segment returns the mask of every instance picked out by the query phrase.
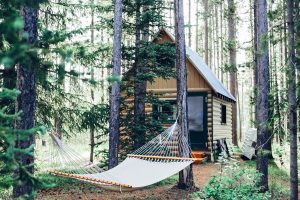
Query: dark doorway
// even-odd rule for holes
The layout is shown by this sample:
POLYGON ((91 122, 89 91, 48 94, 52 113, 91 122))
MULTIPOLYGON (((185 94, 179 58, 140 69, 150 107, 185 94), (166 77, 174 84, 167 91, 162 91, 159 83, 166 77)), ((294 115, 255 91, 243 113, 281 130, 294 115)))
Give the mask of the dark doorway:
POLYGON ((207 131, 207 93, 189 93, 187 100, 188 104, 188 114, 189 130, 191 142, 191 146, 192 150, 202 150, 207 149, 208 136, 207 131))

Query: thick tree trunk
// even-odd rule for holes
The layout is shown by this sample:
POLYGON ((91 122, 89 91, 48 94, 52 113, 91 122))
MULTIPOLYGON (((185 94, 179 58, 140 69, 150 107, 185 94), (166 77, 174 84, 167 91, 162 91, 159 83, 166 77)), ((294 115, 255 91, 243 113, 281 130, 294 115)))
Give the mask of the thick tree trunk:
MULTIPOLYGON (((187 116, 188 112, 187 101, 187 80, 186 57, 186 51, 185 42, 184 25, 183 2, 183 0, 175 0, 175 27, 176 49, 176 62, 177 84, 177 97, 178 121, 178 125, 180 128, 180 134, 187 138, 190 143, 190 139, 188 129, 188 120, 187 116)), ((178 187, 184 189, 193 189, 194 187, 192 165, 182 170, 179 174, 179 180, 178 187)), ((184 156, 190 156, 188 155, 181 155, 184 156)), ((184 154, 184 152, 179 153, 184 154)))
POLYGON ((297 96, 298 118, 298 130, 300 133, 300 5, 299 0, 295 0, 295 37, 296 44, 295 45, 299 47, 297 48, 296 49, 296 61, 297 79, 297 96))
MULTIPOLYGON (((228 0, 228 39, 230 44, 229 47, 229 55, 230 75, 230 91, 233 96, 236 97, 236 82, 237 84, 236 73, 237 68, 236 63, 236 34, 235 36, 236 31, 235 24, 236 8, 234 2, 234 0, 228 0)), ((238 102, 234 103, 236 104, 232 104, 232 141, 234 145, 237 145, 237 104, 238 102)))
POLYGON ((134 96, 134 120, 135 124, 134 137, 134 148, 136 149, 142 146, 145 142, 145 133, 146 135, 145 124, 146 115, 145 112, 145 102, 147 85, 147 81, 142 76, 147 73, 147 69, 145 65, 141 64, 141 59, 142 59, 139 55, 139 49, 141 48, 141 44, 146 45, 149 39, 148 28, 147 24, 142 26, 141 21, 140 23, 141 7, 143 10, 143 12, 147 11, 147 6, 142 6, 137 3, 136 14, 136 31, 135 64, 134 66, 135 70, 135 83, 134 87, 135 91, 134 96), (142 32, 142 38, 140 37, 142 32))
MULTIPOLYGON (((120 112, 120 83, 116 80, 112 85, 110 101, 110 109, 109 132, 109 169, 115 167, 118 163, 118 152, 119 144, 120 112)), ((114 21, 114 33, 113 56, 113 70, 112 75, 120 78, 121 68, 121 50, 122 28, 122 0, 115 0, 114 21)))
MULTIPOLYGON (((17 112, 22 111, 21 118, 20 120, 16 121, 16 129, 20 129, 24 130, 33 128, 35 125, 35 117, 36 95, 36 80, 35 69, 37 65, 33 59, 32 62, 26 63, 20 63, 17 68, 17 88, 22 93, 17 97, 16 110, 17 112)), ((21 8, 21 14, 24 20, 24 31, 29 35, 28 43, 33 44, 37 41, 38 33, 38 10, 39 9, 25 6, 21 8)), ((15 173, 22 180, 17 184, 13 186, 13 194, 15 198, 20 197, 24 195, 31 195, 34 189, 32 181, 23 177, 28 177, 27 172, 23 170, 19 170, 15 173)), ((34 156, 27 154, 17 154, 16 158, 20 163, 29 173, 34 174, 34 156)), ((34 135, 30 135, 28 138, 24 139, 23 138, 16 141, 16 148, 24 149, 28 148, 35 143, 34 135)))
POLYGON ((287 73, 288 83, 288 102, 289 106, 288 111, 288 129, 290 133, 291 140, 290 141, 290 179, 291 187, 290 200, 298 200, 298 176, 297 153, 297 109, 296 86, 296 71, 295 60, 296 62, 295 55, 295 45, 294 36, 295 32, 294 19, 294 0, 287 0, 287 10, 288 32, 288 69, 287 73))
POLYGON ((257 0, 257 9, 255 13, 256 14, 255 18, 257 19, 257 50, 256 54, 257 58, 257 76, 258 80, 257 91, 257 122, 258 126, 257 135, 257 143, 258 147, 257 154, 257 169, 262 175, 260 182, 261 191, 268 191, 268 158, 270 153, 268 149, 268 143, 270 140, 270 133, 268 129, 269 111, 269 104, 268 100, 269 92, 269 62, 268 41, 265 39, 268 33, 267 16, 267 4, 266 0, 257 0))

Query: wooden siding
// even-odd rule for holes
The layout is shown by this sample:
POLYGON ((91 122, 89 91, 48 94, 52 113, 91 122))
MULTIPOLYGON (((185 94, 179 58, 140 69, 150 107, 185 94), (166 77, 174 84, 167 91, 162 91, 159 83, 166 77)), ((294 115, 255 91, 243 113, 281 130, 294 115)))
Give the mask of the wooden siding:
MULTIPOLYGON (((207 82, 200 74, 190 61, 187 58, 187 63, 188 83, 188 88, 191 89, 191 88, 196 89, 200 89, 203 91, 211 90, 211 88, 207 82)), ((157 78, 156 78, 153 84, 149 83, 147 85, 147 89, 150 90, 167 89, 171 90, 177 88, 176 83, 176 79, 173 78, 166 80, 160 77, 159 77, 157 78)), ((168 34, 160 34, 153 42, 160 44, 167 42, 173 42, 171 38, 170 38, 168 34)), ((174 69, 175 71, 175 66, 174 69)))
POLYGON ((213 97, 213 140, 224 138, 228 139, 228 141, 232 141, 232 103, 229 102, 216 97, 213 97), (225 105, 226 107, 226 124, 222 124, 221 121, 221 105, 225 105))
MULTIPOLYGON (((188 88, 198 89, 207 90, 211 90, 211 88, 207 82, 199 73, 192 64, 188 61, 187 60, 188 79, 188 88)), ((159 77, 155 79, 154 83, 147 83, 147 88, 148 90, 167 89, 172 90, 170 89, 175 89, 177 88, 176 84, 176 80, 177 79, 173 78, 166 80, 160 77, 159 77)))

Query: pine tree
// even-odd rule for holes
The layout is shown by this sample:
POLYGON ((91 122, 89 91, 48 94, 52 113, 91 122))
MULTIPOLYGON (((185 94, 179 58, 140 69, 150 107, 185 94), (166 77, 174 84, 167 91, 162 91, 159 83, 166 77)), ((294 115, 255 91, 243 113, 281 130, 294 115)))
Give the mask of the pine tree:
MULTIPOLYGON (((120 84, 118 80, 117 80, 112 83, 110 106, 110 113, 109 128, 110 126, 109 135, 109 168, 115 167, 118 163, 118 150, 119 146, 120 112, 120 84)), ((116 78, 119 79, 121 71, 121 49, 122 27, 122 0, 115 0, 114 25, 114 36, 113 59, 113 71, 112 75, 116 78)))
MULTIPOLYGON (((175 0, 174 5, 175 3, 175 29, 176 51, 176 62, 177 84, 177 107, 178 117, 179 135, 181 134, 182 136, 187 138, 189 142, 190 140, 188 128, 188 121, 187 115, 188 111, 187 102, 187 79, 186 56, 185 38, 184 29, 184 21, 183 4, 183 0, 175 0)), ((193 177, 192 164, 179 173, 179 180, 178 187, 185 189, 193 189, 194 185, 193 177)), ((181 155, 184 156, 189 156, 187 155, 181 155)))
MULTIPOLYGON (((17 69, 17 89, 21 92, 17 100, 16 109, 19 113, 22 111, 21 120, 16 121, 16 128, 23 130, 30 129, 34 128, 35 124, 36 86, 36 75, 35 70, 38 64, 34 56, 29 54, 29 59, 19 63, 17 69)), ((29 45, 33 45, 37 42, 38 32, 38 9, 32 5, 30 6, 26 5, 22 5, 21 10, 21 14, 24 20, 24 32, 28 34, 28 38, 27 41, 29 45)), ((14 197, 19 197, 25 195, 31 195, 34 189, 32 181, 27 179, 20 182, 22 184, 15 184, 13 194, 14 192, 14 197)), ((27 155, 17 155, 15 159, 19 160, 22 165, 26 166, 26 168, 32 175, 34 172, 34 159, 33 155, 27 155)), ((32 148, 32 146, 35 142, 34 135, 32 135, 24 140, 20 135, 15 147, 22 149, 32 148)), ((22 170, 18 170, 16 173, 18 177, 23 177, 26 172, 22 170)))
POLYGON ((256 29, 257 39, 257 50, 256 54, 257 64, 257 119, 258 128, 257 133, 257 146, 259 147, 257 153, 257 169, 262 175, 260 182, 261 191, 265 191, 268 190, 268 158, 270 153, 267 144, 270 140, 270 133, 268 129, 269 111, 269 80, 269 61, 268 42, 267 37, 268 33, 267 16, 267 4, 266 0, 256 0, 256 6, 255 19, 257 19, 256 29))
POLYGON ((295 53, 295 27, 294 18, 295 4, 294 0, 288 0, 287 5, 287 11, 288 33, 288 71, 287 75, 288 81, 288 101, 289 105, 288 114, 288 129, 291 137, 290 146, 290 179, 291 187, 290 200, 298 200, 298 164, 297 162, 298 158, 297 154, 298 152, 298 148, 297 144, 298 140, 297 133, 297 109, 296 86, 296 69, 295 62, 296 64, 295 53))
MULTIPOLYGON (((235 36, 236 30, 235 20, 236 14, 236 7, 234 1, 235 0, 228 0, 228 26, 229 54, 229 58, 230 74, 229 72, 230 80, 230 91, 233 96, 236 97, 237 89, 237 82, 236 73, 237 69, 236 58, 236 34, 235 36)), ((237 105, 236 103, 232 105, 232 139, 233 144, 237 145, 237 105)))

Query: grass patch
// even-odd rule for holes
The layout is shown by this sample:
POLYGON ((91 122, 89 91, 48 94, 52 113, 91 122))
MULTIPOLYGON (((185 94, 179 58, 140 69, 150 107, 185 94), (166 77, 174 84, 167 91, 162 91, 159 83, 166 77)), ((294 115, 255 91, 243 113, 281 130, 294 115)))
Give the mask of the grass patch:
POLYGON ((38 175, 39 179, 45 183, 45 186, 39 189, 41 190, 46 189, 51 189, 49 188, 56 189, 60 189, 61 192, 67 192, 65 193, 74 192, 79 192, 85 190, 89 190, 87 191, 92 192, 101 193, 103 190, 96 186, 87 182, 83 182, 75 179, 62 177, 52 175, 47 173, 43 173, 38 175))
POLYGON ((178 182, 178 180, 179 178, 177 173, 176 175, 174 175, 170 177, 155 184, 153 185, 156 186, 170 185, 177 184, 178 182))

